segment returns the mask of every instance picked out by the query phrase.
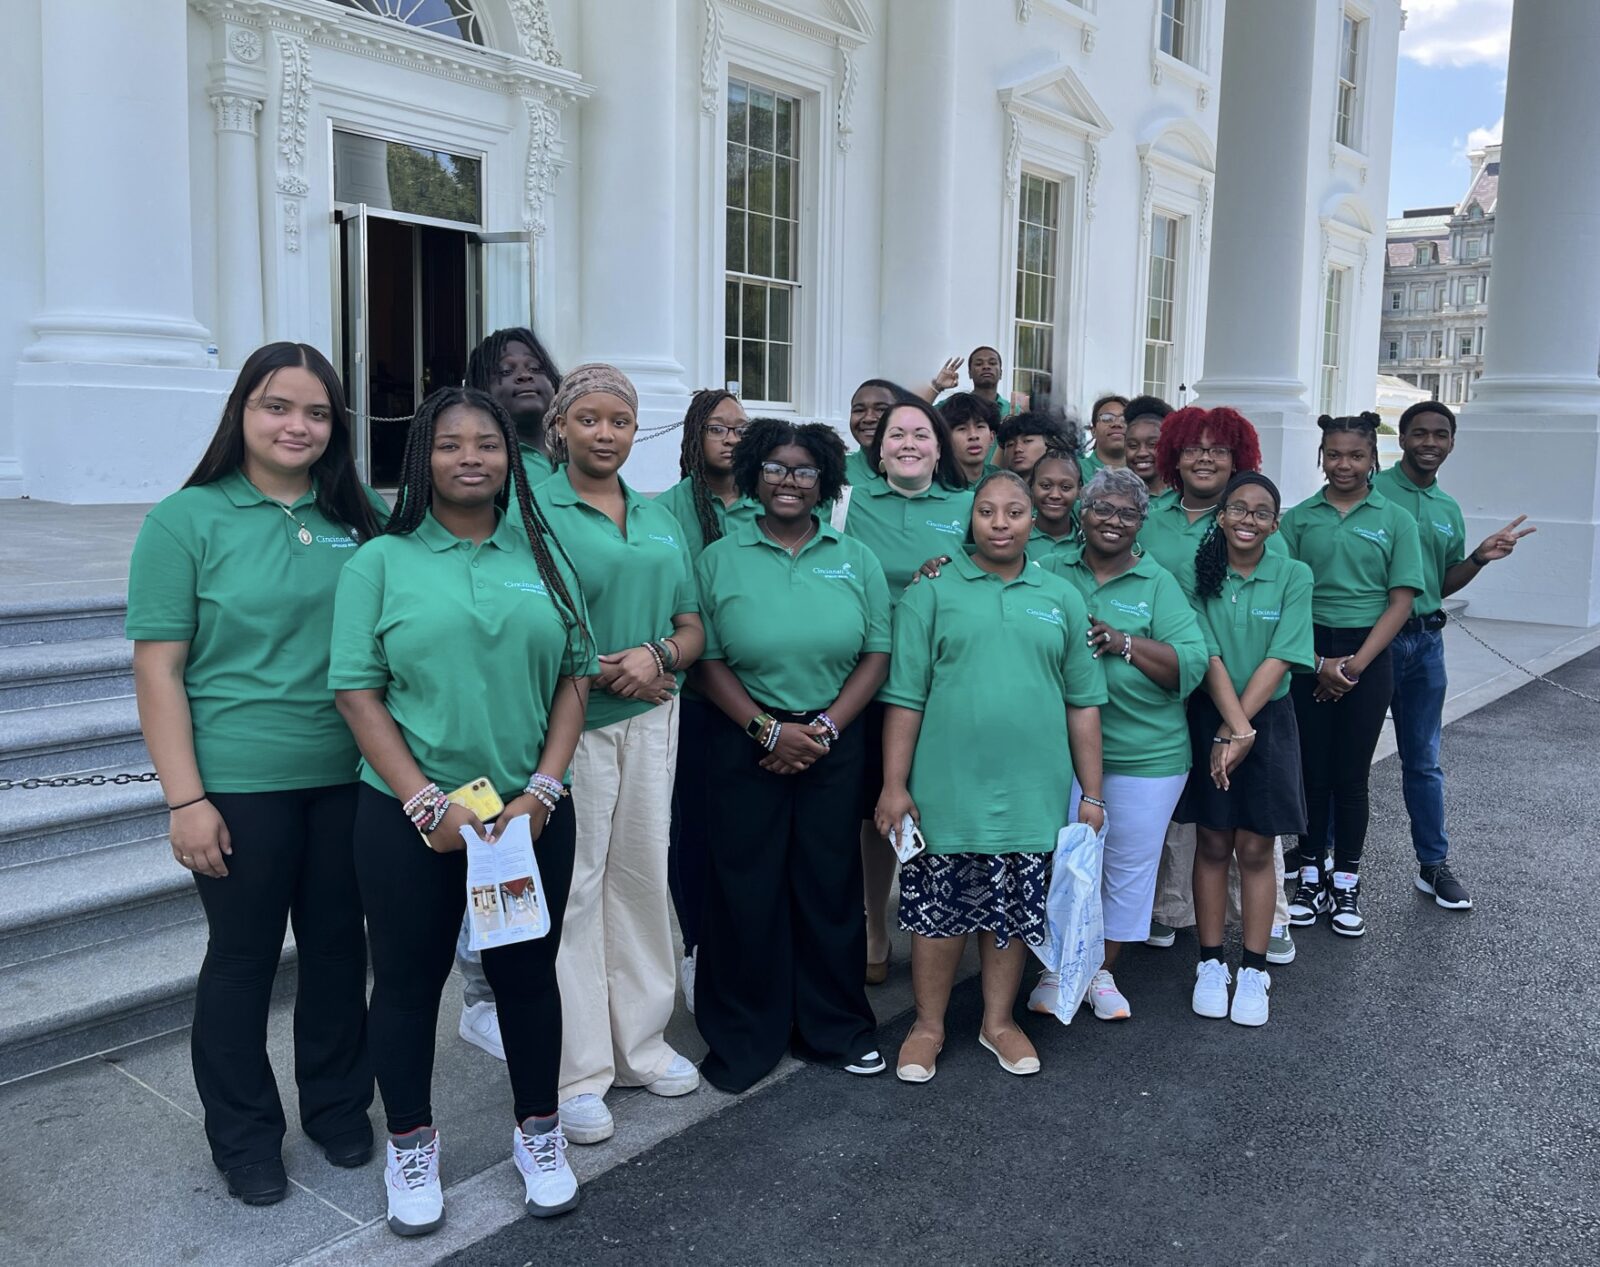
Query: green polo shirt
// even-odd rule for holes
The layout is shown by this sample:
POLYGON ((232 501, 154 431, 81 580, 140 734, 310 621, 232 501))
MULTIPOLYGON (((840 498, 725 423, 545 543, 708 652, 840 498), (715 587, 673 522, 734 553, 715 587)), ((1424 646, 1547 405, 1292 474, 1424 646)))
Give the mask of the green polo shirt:
POLYGON ((1416 519, 1374 488, 1344 515, 1326 501, 1324 488, 1283 514, 1280 534, 1292 556, 1310 565, 1314 576, 1313 619, 1317 624, 1339 628, 1370 628, 1385 612, 1390 589, 1405 587, 1422 593, 1426 579, 1416 519))
MULTIPOLYGON (((359 754, 326 684, 335 588, 342 570, 358 554, 352 530, 321 515, 311 491, 292 504, 292 517, 237 470, 212 484, 182 489, 160 502, 146 516, 131 557, 125 634, 130 640, 189 642, 184 674, 197 763, 203 786, 211 792, 261 792, 354 782, 359 754), (308 545, 299 540, 301 523, 312 537, 308 545)), ((366 490, 381 524, 389 510, 376 494, 366 490)))
POLYGON ((1031 532, 1025 548, 1026 557, 1029 561, 1042 563, 1047 559, 1059 556, 1070 561, 1076 559, 1081 552, 1082 546, 1075 531, 1059 538, 1053 538, 1035 526, 1031 532))
MULTIPOLYGON (((699 604, 683 529, 669 509, 641 495, 619 480, 625 500, 625 535, 607 514, 584 501, 572 486, 566 467, 538 488, 535 498, 578 573, 598 654, 614 653, 673 634, 673 615, 698 612, 699 604)), ((620 698, 595 686, 590 692, 585 727, 589 731, 642 714, 655 707, 646 700, 620 698)))
POLYGON ((1082 633, 1088 622, 1083 602, 1075 588, 1032 564, 1010 582, 982 570, 965 552, 958 552, 937 578, 924 578, 895 609, 890 675, 878 699, 924 714, 910 771, 910 787, 930 853, 1048 853, 1067 818, 1073 777, 1065 708, 1099 706, 1107 699, 1104 669, 1091 655, 1082 633), (1003 661, 997 668, 996 647, 1003 648, 1003 661))
POLYGON ((537 488, 555 472, 556 468, 551 458, 544 452, 525 443, 518 443, 523 466, 530 489, 537 488))
MULTIPOLYGON (((566 632, 557 601, 542 582, 527 538, 515 519, 502 515, 492 536, 476 545, 448 532, 429 512, 412 534, 382 536, 362 547, 340 578, 334 610, 328 686, 336 690, 378 689, 423 774, 447 792, 485 776, 505 799, 521 793, 543 750, 551 705, 562 676, 587 676, 598 671, 593 646, 566 632)), ((394 794, 363 759, 359 777, 371 787, 394 794)), ((581 593, 572 575, 565 582, 583 614, 581 593)))
MULTIPOLYGON (((1196 551, 1216 520, 1213 513, 1201 514, 1192 523, 1181 505, 1181 497, 1176 490, 1168 489, 1150 500, 1147 516, 1136 540, 1145 557, 1150 558, 1174 576, 1187 596, 1193 599, 1195 582, 1194 567, 1196 551)), ((1278 532, 1267 538, 1267 554, 1288 559, 1289 550, 1278 532)))
POLYGON ((881 475, 870 468, 868 451, 863 448, 858 448, 847 453, 845 464, 845 482, 855 488, 856 492, 860 492, 864 486, 881 479, 881 475))
POLYGON ((958 553, 967 533, 973 498, 971 490, 950 491, 936 481, 925 491, 910 497, 895 492, 885 479, 854 488, 843 532, 867 546, 878 559, 895 602, 923 563, 933 556, 958 553))
MULTIPOLYGON (((705 547, 704 537, 696 511, 691 477, 686 477, 655 498, 656 504, 667 507, 683 530, 683 538, 693 564, 705 547)), ((717 521, 724 535, 728 533, 730 523, 751 521, 763 511, 758 500, 739 495, 731 506, 724 505, 720 497, 711 492, 710 500, 717 521)))
MULTIPOLYGON (((1209 655, 1220 657, 1237 693, 1242 694, 1252 675, 1266 658, 1276 658, 1296 667, 1311 668, 1315 658, 1312 636, 1312 574, 1307 564, 1266 552, 1249 577, 1242 577, 1229 567, 1219 596, 1193 599, 1209 655)), ((1290 691, 1287 672, 1270 699, 1280 699, 1290 691)))
POLYGON ((878 560, 867 548, 821 521, 816 534, 792 557, 751 522, 737 524, 728 536, 706 548, 696 567, 707 644, 702 659, 724 661, 758 704, 789 711, 821 710, 831 704, 863 654, 890 651, 889 595, 878 560))
POLYGON ((1420 617, 1436 613, 1442 607, 1442 581, 1447 572, 1466 558, 1464 517, 1457 501, 1439 487, 1437 480, 1426 488, 1413 484, 1398 464, 1377 473, 1373 485, 1395 505, 1407 511, 1417 523, 1424 571, 1423 587, 1414 604, 1413 614, 1420 617))
MULTIPOLYGON (((1098 618, 1120 632, 1167 643, 1178 653, 1179 689, 1167 691, 1119 656, 1120 640, 1101 652, 1110 700, 1101 710, 1104 770, 1147 778, 1183 774, 1191 763, 1184 702, 1203 679, 1209 658, 1197 618, 1176 579, 1148 558, 1137 559, 1130 570, 1100 585, 1081 556, 1076 561, 1054 558, 1041 566, 1069 581, 1082 596, 1090 619, 1098 618)), ((1073 635, 1084 641, 1088 621, 1073 635)))
POLYGON ((1106 463, 1092 450, 1081 455, 1077 460, 1080 472, 1081 486, 1086 486, 1095 473, 1104 468, 1106 463))

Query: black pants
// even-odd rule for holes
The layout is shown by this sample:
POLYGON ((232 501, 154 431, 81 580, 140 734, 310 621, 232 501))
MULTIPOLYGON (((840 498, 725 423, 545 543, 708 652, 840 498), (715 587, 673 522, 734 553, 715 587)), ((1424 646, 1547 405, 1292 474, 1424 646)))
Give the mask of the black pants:
MULTIPOLYGON (((356 869, 366 909, 374 975, 368 1020, 373 1060, 391 1134, 400 1135, 432 1123, 431 1087, 437 1019, 443 987, 451 969, 466 902, 466 851, 433 852, 418 834, 397 799, 361 785, 354 828, 356 869)), ((555 968, 574 860, 575 821, 570 797, 566 797, 551 816, 534 848, 552 924, 546 937, 483 951, 483 969, 495 996, 517 1120, 556 1113, 561 1045, 561 1006, 555 968)))
POLYGON ((669 888, 682 935, 685 954, 693 953, 698 945, 703 914, 709 832, 709 791, 707 743, 712 728, 722 716, 719 709, 701 697, 685 695, 680 698, 678 758, 672 799, 672 822, 669 840, 669 888))
MULTIPOLYGON (((1336 870, 1358 871, 1369 823, 1369 779, 1372 760, 1393 692, 1393 663, 1388 647, 1362 673, 1359 683, 1335 703, 1314 700, 1315 674, 1295 674, 1290 685, 1300 737, 1307 812, 1307 835, 1300 838, 1302 858, 1320 864, 1331 835, 1336 870)), ((1313 626, 1316 654, 1335 659, 1357 652, 1371 630, 1313 626)))
POLYGON ((229 1169, 278 1157, 287 1125, 267 1049, 268 1014, 287 923, 292 923, 298 954, 298 988, 294 1013, 295 1072, 303 1130, 321 1142, 369 1128, 367 1112, 374 1095, 366 1042, 366 945, 351 849, 356 784, 256 793, 212 793, 209 798, 228 827, 233 853, 224 859, 229 874, 223 879, 194 876, 208 924, 208 944, 198 979, 191 1044, 195 1081, 205 1112, 205 1129, 216 1166, 229 1169))
MULTIPOLYGON (((777 775, 758 768, 763 752, 720 712, 709 735, 710 834, 705 908, 696 981, 696 1021, 710 1049, 701 1071, 712 1085, 729 1092, 743 1091, 768 1073, 789 1048, 803 1058, 839 1065, 874 1048, 876 1023, 864 987, 865 935, 857 801, 863 756, 863 729, 859 722, 847 728, 830 753, 801 775, 777 775)), ((794 716, 771 710, 781 720, 794 716)))

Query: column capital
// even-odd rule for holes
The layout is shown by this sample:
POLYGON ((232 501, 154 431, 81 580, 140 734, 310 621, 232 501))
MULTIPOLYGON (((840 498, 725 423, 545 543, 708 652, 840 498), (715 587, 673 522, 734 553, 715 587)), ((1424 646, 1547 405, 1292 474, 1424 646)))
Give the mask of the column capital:
POLYGON ((216 130, 220 133, 231 132, 257 136, 257 116, 264 106, 264 99, 229 88, 213 88, 209 94, 209 100, 216 114, 216 130))

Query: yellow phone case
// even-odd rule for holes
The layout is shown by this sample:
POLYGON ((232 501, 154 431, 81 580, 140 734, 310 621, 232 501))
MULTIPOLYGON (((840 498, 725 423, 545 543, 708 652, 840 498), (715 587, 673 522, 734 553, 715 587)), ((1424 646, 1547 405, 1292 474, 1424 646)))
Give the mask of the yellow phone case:
POLYGON ((480 777, 448 794, 448 800, 471 810, 485 824, 498 817, 504 810, 503 801, 488 779, 480 777))

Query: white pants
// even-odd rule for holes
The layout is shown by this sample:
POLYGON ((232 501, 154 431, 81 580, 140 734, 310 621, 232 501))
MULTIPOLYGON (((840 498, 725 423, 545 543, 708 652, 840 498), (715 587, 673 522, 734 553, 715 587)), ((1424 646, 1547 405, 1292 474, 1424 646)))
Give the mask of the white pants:
MULTIPOLYGON (((1147 777, 1106 773, 1103 777, 1107 829, 1102 871, 1102 897, 1105 939, 1120 942, 1144 942, 1148 936, 1158 868, 1167 827, 1187 780, 1187 775, 1147 777)), ((1074 780, 1068 822, 1077 821, 1081 789, 1074 780)))
MULTIPOLYGON (((1170 823, 1167 830, 1158 875, 1153 920, 1174 929, 1185 929, 1196 923, 1193 904, 1192 873, 1197 843, 1197 830, 1194 824, 1170 823)), ((1288 908, 1284 890, 1285 875, 1282 837, 1274 837, 1273 855, 1277 884, 1273 925, 1288 926, 1288 908)), ((1241 924, 1238 861, 1230 858, 1228 923, 1241 924)))
POLYGON ((574 869, 556 966, 562 1001, 563 1035, 559 1098, 563 1102, 583 1093, 604 1096, 613 1085, 641 1086, 660 1078, 676 1054, 663 1039, 675 1002, 676 958, 671 930, 667 859, 672 787, 676 764, 679 704, 676 698, 641 715, 583 733, 573 760, 573 796, 577 830, 574 869))

